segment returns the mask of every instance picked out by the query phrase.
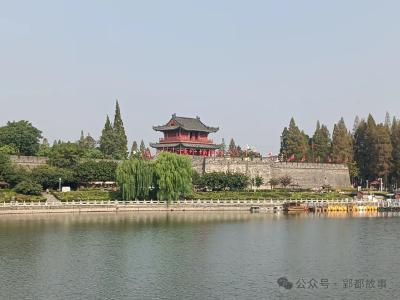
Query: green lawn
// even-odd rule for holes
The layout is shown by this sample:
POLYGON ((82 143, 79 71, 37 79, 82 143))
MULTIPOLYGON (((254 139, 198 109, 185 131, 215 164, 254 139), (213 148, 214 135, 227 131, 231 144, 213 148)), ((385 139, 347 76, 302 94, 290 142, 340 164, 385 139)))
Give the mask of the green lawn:
POLYGON ((0 190, 0 202, 10 202, 13 196, 14 198, 15 196, 15 200, 21 202, 25 201, 27 202, 31 202, 46 201, 46 199, 42 196, 33 196, 18 194, 14 191, 9 189, 4 189, 6 190, 0 190))
POLYGON ((97 189, 86 189, 84 190, 80 190, 62 193, 63 192, 53 192, 53 195, 61 201, 97 201, 109 201, 117 200, 118 198, 118 193, 116 192, 109 191, 97 189))

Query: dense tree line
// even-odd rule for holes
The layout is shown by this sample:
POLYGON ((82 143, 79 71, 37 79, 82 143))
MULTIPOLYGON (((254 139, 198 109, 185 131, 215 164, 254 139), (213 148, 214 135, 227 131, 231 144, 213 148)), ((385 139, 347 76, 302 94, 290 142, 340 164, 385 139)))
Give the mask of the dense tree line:
POLYGON ((280 157, 281 161, 294 162, 306 162, 341 163, 348 164, 350 170, 350 174, 354 183, 365 185, 367 181, 371 182, 379 178, 383 178, 386 185, 393 185, 397 184, 400 178, 400 122, 394 117, 392 121, 387 113, 384 123, 376 123, 372 115, 369 115, 366 120, 356 117, 352 132, 349 131, 343 119, 334 124, 332 138, 326 125, 321 124, 318 120, 314 134, 311 137, 299 129, 292 117, 289 126, 284 128, 281 138, 281 142, 280 157))

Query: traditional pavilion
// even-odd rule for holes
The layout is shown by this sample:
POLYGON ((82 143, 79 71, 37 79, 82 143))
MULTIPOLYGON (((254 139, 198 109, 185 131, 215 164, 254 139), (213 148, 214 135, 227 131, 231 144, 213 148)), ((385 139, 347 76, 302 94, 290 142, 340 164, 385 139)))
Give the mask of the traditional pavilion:
POLYGON ((163 132, 165 138, 160 138, 159 143, 150 143, 151 147, 157 149, 157 152, 161 151, 165 151, 182 154, 201 156, 214 156, 219 148, 220 150, 220 145, 216 145, 208 138, 208 134, 217 132, 220 129, 216 127, 210 127, 201 122, 200 117, 193 118, 183 117, 178 117, 175 113, 167 124, 160 126, 154 126, 153 130, 163 132))

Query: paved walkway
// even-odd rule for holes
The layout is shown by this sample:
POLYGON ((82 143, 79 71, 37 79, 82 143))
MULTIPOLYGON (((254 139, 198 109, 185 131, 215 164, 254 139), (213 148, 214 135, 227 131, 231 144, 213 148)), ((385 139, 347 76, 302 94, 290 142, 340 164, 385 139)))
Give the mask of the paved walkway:
POLYGON ((42 194, 46 199, 46 203, 50 205, 60 205, 62 204, 61 201, 58 200, 55 196, 50 193, 42 193, 42 194))

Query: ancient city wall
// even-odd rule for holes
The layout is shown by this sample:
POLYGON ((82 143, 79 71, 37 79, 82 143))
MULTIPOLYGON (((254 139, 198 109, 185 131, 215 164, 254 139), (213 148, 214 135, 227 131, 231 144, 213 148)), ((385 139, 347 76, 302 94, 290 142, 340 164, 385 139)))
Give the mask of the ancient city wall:
MULTIPOLYGON (((253 178, 258 175, 264 178, 264 184, 261 188, 266 189, 270 188, 268 181, 272 178, 278 178, 285 175, 292 176, 293 183, 303 188, 319 188, 325 185, 329 185, 335 188, 346 188, 350 187, 350 182, 349 171, 346 165, 338 164, 295 163, 276 162, 268 158, 258 158, 253 160, 236 158, 208 157, 199 157, 195 156, 191 158, 194 169, 201 174, 213 172, 238 172, 246 174, 253 178)), ((42 157, 18 156, 11 156, 12 163, 29 168, 33 168, 47 163, 48 158, 42 157)))
POLYGON ((47 163, 48 159, 47 157, 26 156, 19 156, 13 155, 9 157, 11 161, 14 165, 18 165, 23 167, 32 169, 41 165, 45 165, 47 163))
POLYGON ((192 158, 194 169, 200 173, 219 172, 238 172, 247 174, 251 177, 260 176, 264 178, 264 185, 260 188, 270 188, 268 181, 272 178, 278 178, 285 175, 291 176, 294 184, 304 188, 319 188, 325 185, 329 185, 335 188, 346 188, 350 187, 350 182, 349 171, 346 165, 336 164, 293 163, 288 163, 276 162, 267 158, 250 160, 235 158, 205 157, 205 158, 197 157, 192 158))

